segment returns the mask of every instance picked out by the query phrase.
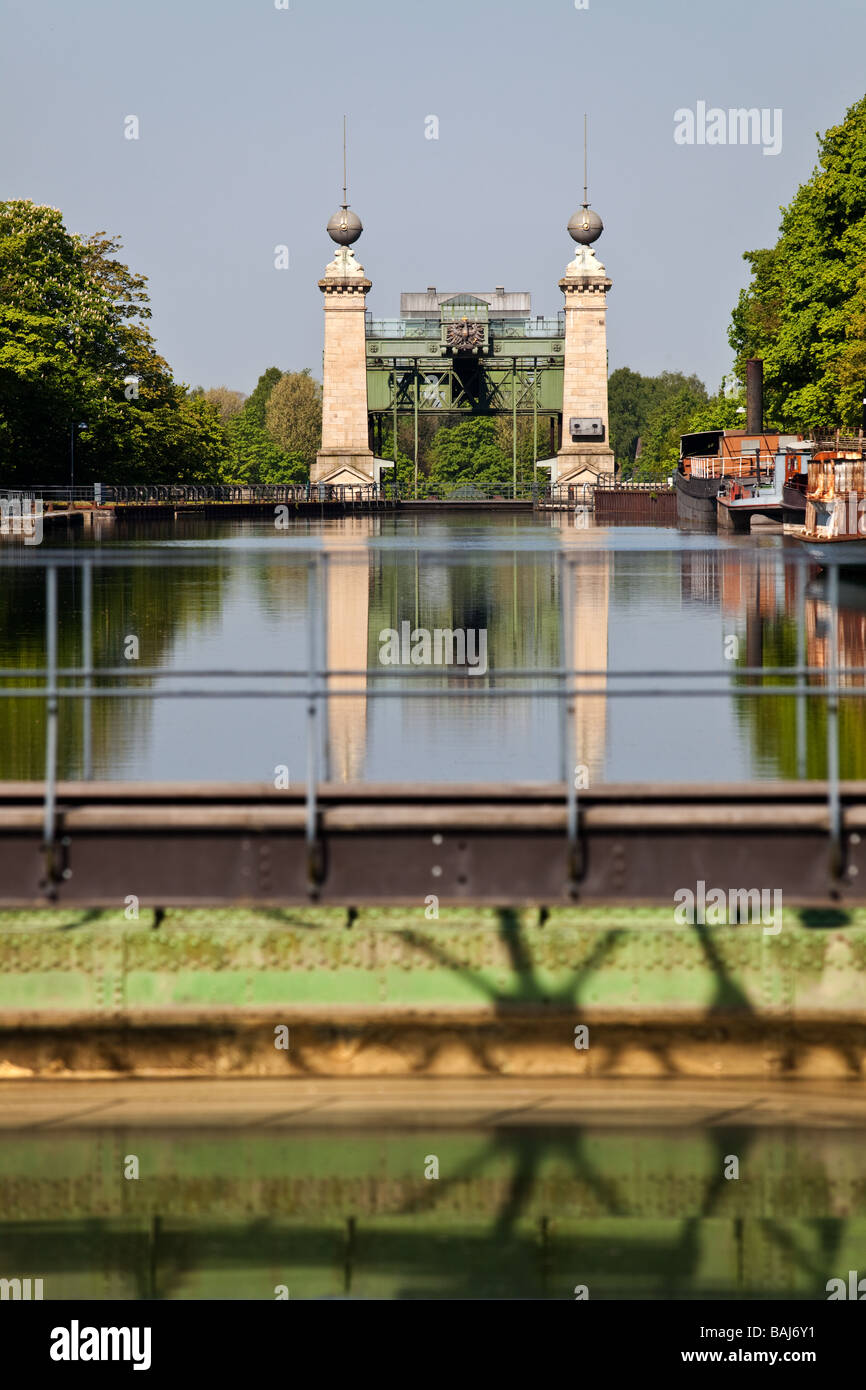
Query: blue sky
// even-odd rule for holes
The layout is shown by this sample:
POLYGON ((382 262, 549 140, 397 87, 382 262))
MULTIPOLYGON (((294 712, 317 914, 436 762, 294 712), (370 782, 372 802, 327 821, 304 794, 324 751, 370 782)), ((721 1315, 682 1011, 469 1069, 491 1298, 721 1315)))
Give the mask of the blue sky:
POLYGON ((321 370, 322 305, 316 283, 332 251, 323 226, 340 202, 342 115, 349 114, 350 201, 366 226, 356 251, 374 285, 367 302, 377 318, 397 315, 403 289, 529 289, 535 313, 554 314, 562 302, 557 283, 572 252, 565 223, 581 202, 583 111, 590 117, 590 200, 607 225, 596 249, 613 281, 608 314, 611 368, 695 371, 713 388, 728 368, 727 322, 747 273, 741 252, 774 242, 780 210, 816 163, 816 133, 836 123, 865 90, 866 11, 861 0, 591 0, 580 10, 573 0, 366 0, 289 0, 288 10, 261 0, 2 0, 0 197, 26 197, 61 208, 72 231, 120 233, 129 265, 149 278, 157 344, 181 381, 250 390, 266 365, 321 370), (782 108, 783 144, 776 157, 753 145, 677 145, 673 112, 701 102, 710 107, 782 108), (289 246, 289 270, 274 269, 274 247, 289 246), (139 117, 140 139, 123 138, 128 115, 139 117), (425 139, 425 118, 438 117, 439 139, 425 139))

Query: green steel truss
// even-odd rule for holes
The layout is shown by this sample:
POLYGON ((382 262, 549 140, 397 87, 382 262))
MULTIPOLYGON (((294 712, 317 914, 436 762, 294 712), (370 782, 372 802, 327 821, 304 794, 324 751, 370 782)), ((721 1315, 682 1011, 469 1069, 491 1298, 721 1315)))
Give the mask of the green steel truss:
POLYGON ((399 416, 412 415, 415 425, 416 496, 418 468, 418 420, 421 415, 511 416, 513 424, 513 490, 517 493, 517 416, 532 416, 535 421, 535 457, 538 458, 538 417, 551 418, 551 440, 555 435, 554 418, 561 433, 564 363, 564 319, 532 319, 522 320, 488 319, 486 304, 442 304, 439 319, 374 321, 368 318, 366 356, 368 413, 372 448, 381 442, 383 425, 390 416, 396 440, 399 416))
POLYGON ((512 414, 560 414, 562 407, 563 371, 563 338, 507 337, 491 336, 475 351, 453 351, 431 338, 369 338, 367 342, 367 389, 369 414, 388 413, 436 414, 458 412, 473 415, 512 414))

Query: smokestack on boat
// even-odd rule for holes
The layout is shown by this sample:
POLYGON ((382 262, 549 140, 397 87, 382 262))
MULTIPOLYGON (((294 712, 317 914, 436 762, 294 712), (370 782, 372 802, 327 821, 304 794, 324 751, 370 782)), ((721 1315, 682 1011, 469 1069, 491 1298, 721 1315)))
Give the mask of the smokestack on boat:
POLYGON ((746 430, 748 434, 759 435, 763 433, 763 359, 751 358, 746 361, 746 430))

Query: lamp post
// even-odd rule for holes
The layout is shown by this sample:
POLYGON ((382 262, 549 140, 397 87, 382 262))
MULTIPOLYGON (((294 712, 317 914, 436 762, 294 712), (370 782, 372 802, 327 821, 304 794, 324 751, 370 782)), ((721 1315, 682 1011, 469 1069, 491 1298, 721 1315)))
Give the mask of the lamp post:
POLYGON ((75 435, 76 429, 83 432, 87 427, 87 422, 78 421, 77 425, 74 421, 70 423, 70 504, 74 503, 74 478, 75 446, 75 435))

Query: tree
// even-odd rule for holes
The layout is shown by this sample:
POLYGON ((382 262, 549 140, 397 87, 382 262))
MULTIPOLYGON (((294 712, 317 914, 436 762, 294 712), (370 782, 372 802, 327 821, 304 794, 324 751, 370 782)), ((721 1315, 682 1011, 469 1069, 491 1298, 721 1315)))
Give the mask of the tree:
POLYGON ((645 439, 651 416, 663 403, 687 390, 706 400, 706 388, 696 375, 687 376, 679 372, 664 372, 655 377, 644 376, 628 368, 620 368, 611 374, 608 384, 609 404, 610 443, 624 476, 630 474, 635 461, 638 439, 645 439))
POLYGON ((161 481, 218 471, 228 455, 219 418, 192 404, 157 350, 146 325, 150 314, 145 280, 115 258, 121 242, 100 232, 84 239, 67 232, 60 211, 24 200, 0 202, 0 457, 6 481, 50 483, 67 479, 71 431, 83 422, 87 427, 76 450, 76 480, 161 481))
POLYGON ((242 393, 223 385, 203 391, 204 399, 214 406, 218 411, 221 421, 225 424, 241 412, 246 398, 242 393))
POLYGON ((294 456, 309 466, 314 460, 321 443, 322 411, 322 396, 320 384, 314 380, 308 368, 300 372, 284 374, 271 390, 265 410, 265 427, 270 438, 286 453, 294 456))
POLYGON ((229 482, 248 485, 305 482, 309 475, 308 466, 296 456, 285 454, 244 409, 229 421, 227 431, 231 460, 229 482))
POLYGON ((751 283, 741 294, 733 315, 728 339, 735 351, 738 377, 745 380, 745 359, 755 356, 764 358, 766 412, 779 428, 810 432, 859 426, 862 388, 866 375, 866 96, 849 109, 842 123, 819 137, 819 164, 783 212, 776 246, 743 254, 751 269, 751 283))
POLYGON ((691 386, 685 386, 672 395, 665 396, 650 414, 645 431, 642 435, 643 447, 640 457, 634 467, 633 476, 636 481, 650 481, 667 477, 678 467, 680 435, 689 431, 696 412, 706 405, 706 392, 701 385, 700 392, 691 386))
POLYGON ((512 461, 510 455, 506 456, 497 438, 496 421, 491 417, 476 417, 467 419, 452 427, 438 429, 430 448, 431 466, 428 482, 430 492, 442 492, 457 486, 474 485, 486 490, 498 491, 512 484, 512 461))
POLYGON ((255 388, 244 404, 244 411, 248 418, 256 424, 260 429, 265 430, 265 415, 267 403, 273 388, 284 374, 279 368, 272 366, 267 369, 259 378, 255 388))
MULTIPOLYGON (((536 450, 536 420, 530 415, 517 415, 517 446, 516 453, 518 490, 527 492, 533 481, 534 463, 536 459, 547 460, 550 456, 550 438, 549 415, 540 412, 537 418, 537 455, 536 450)), ((513 418, 507 415, 495 416, 496 441, 510 469, 508 481, 510 487, 513 476, 513 418)), ((542 486, 549 480, 549 473, 544 469, 537 477, 542 486)))

